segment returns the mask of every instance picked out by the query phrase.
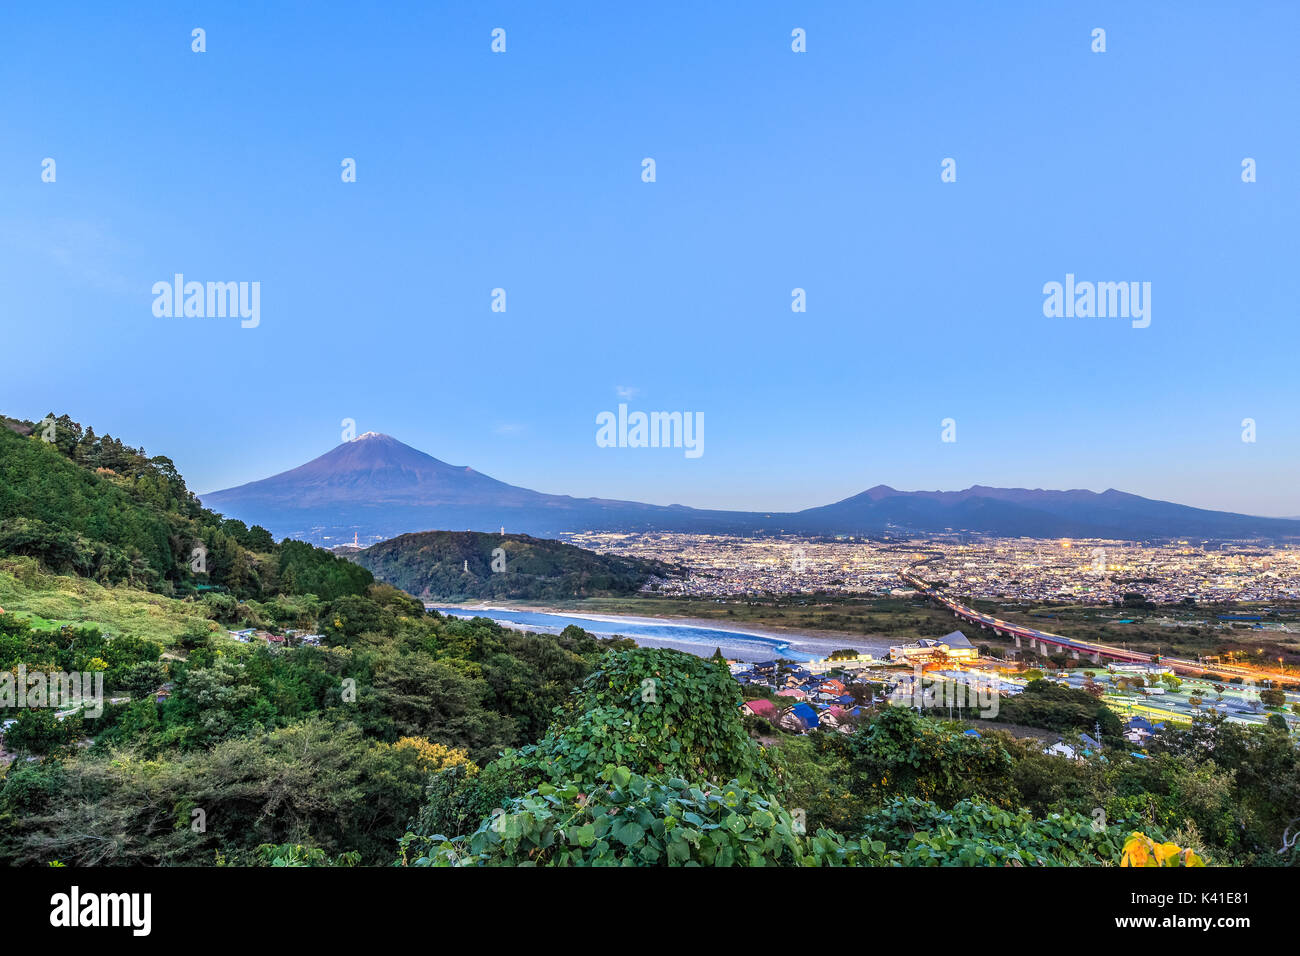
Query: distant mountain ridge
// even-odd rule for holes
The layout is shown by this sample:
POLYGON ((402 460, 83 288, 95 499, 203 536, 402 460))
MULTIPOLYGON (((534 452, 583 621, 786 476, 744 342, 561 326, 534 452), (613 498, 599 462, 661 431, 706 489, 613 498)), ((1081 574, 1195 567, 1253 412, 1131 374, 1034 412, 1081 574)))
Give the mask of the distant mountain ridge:
POLYGON ((1100 493, 1079 489, 1064 491, 976 486, 959 491, 931 491, 901 492, 883 485, 833 504, 799 512, 790 518, 791 529, 809 531, 828 526, 842 528, 841 533, 867 532, 883 526, 931 531, 965 530, 1008 536, 1043 537, 1079 537, 1141 539, 1185 537, 1282 539, 1300 537, 1300 522, 1208 510, 1151 499, 1111 489, 1100 493))
POLYGON ((882 484, 837 502, 792 513, 733 512, 541 493, 502 482, 467 467, 450 465, 384 434, 369 432, 293 469, 255 482, 202 495, 204 505, 245 521, 263 525, 277 535, 337 543, 358 535, 388 537, 425 530, 508 530, 543 537, 580 530, 757 533, 846 534, 971 532, 1010 537, 1198 538, 1219 539, 1300 539, 1300 521, 1205 510, 1141 497, 1111 489, 1098 493, 1080 489, 1061 491, 974 486, 960 491, 900 491, 882 484))

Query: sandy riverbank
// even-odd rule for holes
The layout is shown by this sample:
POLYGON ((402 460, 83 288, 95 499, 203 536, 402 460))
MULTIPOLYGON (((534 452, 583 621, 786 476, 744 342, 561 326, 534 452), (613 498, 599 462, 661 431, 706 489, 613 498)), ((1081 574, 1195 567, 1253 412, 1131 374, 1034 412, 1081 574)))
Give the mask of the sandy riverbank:
MULTIPOLYGON (((824 657, 836 650, 850 648, 883 657, 897 640, 881 635, 859 635, 836 631, 784 627, 777 625, 754 625, 700 618, 662 615, 656 616, 605 613, 544 605, 530 605, 518 603, 473 603, 435 602, 429 606, 452 608, 461 613, 484 611, 543 614, 587 620, 606 626, 598 629, 603 633, 619 633, 612 627, 622 623, 640 625, 666 625, 724 632, 788 644, 791 648, 813 657, 824 657)), ((641 642, 638 635, 628 635, 641 642)))

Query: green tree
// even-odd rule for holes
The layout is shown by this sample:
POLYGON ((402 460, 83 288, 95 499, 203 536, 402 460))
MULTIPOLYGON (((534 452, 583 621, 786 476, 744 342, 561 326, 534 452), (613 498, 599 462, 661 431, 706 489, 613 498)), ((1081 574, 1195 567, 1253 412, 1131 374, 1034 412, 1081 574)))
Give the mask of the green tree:
POLYGON ((948 808, 966 797, 980 797, 1002 806, 1011 805, 1013 795, 1010 782, 1011 758, 998 740, 964 735, 902 707, 887 707, 851 737, 850 754, 853 792, 875 805, 897 796, 915 796, 948 808))
POLYGON ((67 751, 82 732, 82 719, 75 715, 60 720, 52 708, 23 708, 16 711, 16 715, 3 736, 6 747, 20 754, 38 756, 56 755, 67 751))

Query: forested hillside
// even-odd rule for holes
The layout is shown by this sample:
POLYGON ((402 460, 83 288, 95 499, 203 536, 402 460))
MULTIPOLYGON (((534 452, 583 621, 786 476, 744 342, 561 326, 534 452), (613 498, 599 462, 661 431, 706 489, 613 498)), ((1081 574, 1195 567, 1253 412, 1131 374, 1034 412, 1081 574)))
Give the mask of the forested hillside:
POLYGON ((418 814, 430 773, 445 767, 489 761, 501 748, 525 744, 543 733, 550 713, 591 669, 603 648, 618 645, 575 631, 554 637, 513 633, 485 620, 465 621, 429 615, 407 595, 377 584, 367 597, 344 596, 321 608, 325 645, 282 648, 262 643, 238 644, 219 634, 192 633, 180 653, 161 657, 161 645, 122 636, 106 641, 94 628, 36 629, 14 614, 0 614, 0 672, 24 661, 28 668, 105 669, 105 684, 114 699, 101 717, 56 720, 51 710, 24 709, 5 735, 5 746, 19 756, 0 777, 0 864, 258 864, 271 846, 286 844, 367 864, 390 863, 406 824, 418 814))
POLYGON ((515 534, 502 535, 473 532, 432 531, 402 535, 375 545, 356 556, 357 562, 374 573, 376 578, 422 598, 449 601, 510 598, 538 600, 631 594, 655 578, 680 573, 665 563, 597 553, 560 542, 515 534))
POLYGON ((0 554, 32 556, 49 572, 82 576, 103 583, 125 583, 176 597, 216 588, 240 598, 265 598, 280 594, 313 594, 323 599, 364 592, 374 579, 367 571, 324 550, 293 542, 278 546, 265 529, 226 519, 200 505, 169 458, 149 455, 108 435, 101 437, 67 417, 50 415, 40 423, 0 418, 0 554))

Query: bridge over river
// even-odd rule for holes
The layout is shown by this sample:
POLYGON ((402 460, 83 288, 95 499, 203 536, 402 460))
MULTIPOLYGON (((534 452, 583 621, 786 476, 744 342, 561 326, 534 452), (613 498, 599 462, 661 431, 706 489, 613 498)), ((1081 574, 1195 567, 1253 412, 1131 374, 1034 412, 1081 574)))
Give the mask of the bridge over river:
POLYGON ((899 574, 909 585, 949 610, 959 619, 1014 640, 1016 647, 1023 647, 1026 640, 1030 649, 1046 653, 1051 649, 1063 650, 1076 660, 1088 659, 1099 664, 1103 661, 1144 664, 1157 663, 1175 672, 1196 676, 1210 674, 1227 679, 1238 678, 1258 683, 1266 680, 1280 684, 1300 684, 1300 677, 1262 669, 1231 665, 1203 663, 1199 661, 1144 653, 1102 644, 1082 641, 1008 622, 980 612, 953 599, 927 584, 907 568, 899 574))

